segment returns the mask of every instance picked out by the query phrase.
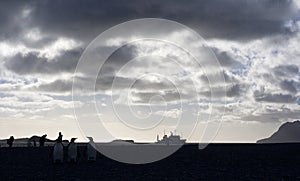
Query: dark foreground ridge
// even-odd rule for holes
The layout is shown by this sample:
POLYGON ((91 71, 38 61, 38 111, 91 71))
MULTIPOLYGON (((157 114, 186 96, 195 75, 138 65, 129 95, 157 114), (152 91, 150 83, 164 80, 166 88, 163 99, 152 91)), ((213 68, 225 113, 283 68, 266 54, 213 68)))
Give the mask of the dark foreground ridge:
POLYGON ((285 124, 281 125, 279 129, 272 135, 268 138, 262 139, 257 141, 257 143, 288 143, 286 142, 293 143, 300 143, 300 122, 298 119, 297 121, 284 123, 285 124))
POLYGON ((98 153, 97 162, 87 162, 85 154, 86 146, 79 146, 80 159, 77 164, 72 164, 65 162, 62 164, 53 164, 51 156, 52 147, 22 147, 0 148, 0 180, 101 180, 154 180, 152 179, 161 180, 168 179, 177 180, 190 179, 199 180, 300 180, 300 159, 299 155, 300 151, 300 144, 211 144, 203 150, 198 150, 198 145, 194 144, 190 144, 184 146, 174 154, 167 158, 157 162, 143 165, 134 165, 126 164, 114 161, 98 153))

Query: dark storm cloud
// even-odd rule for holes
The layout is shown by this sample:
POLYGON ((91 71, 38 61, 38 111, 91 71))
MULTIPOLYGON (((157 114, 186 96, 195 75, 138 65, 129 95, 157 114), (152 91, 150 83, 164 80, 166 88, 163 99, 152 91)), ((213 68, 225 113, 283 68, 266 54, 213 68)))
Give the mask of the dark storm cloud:
POLYGON ((297 65, 278 65, 280 66, 276 66, 273 70, 276 77, 286 77, 297 76, 298 72, 299 74, 299 69, 297 65))
POLYGON ((299 77, 299 69, 297 65, 290 64, 292 65, 281 65, 274 67, 271 71, 271 73, 265 73, 257 76, 257 78, 262 78, 266 81, 274 85, 277 85, 282 91, 286 91, 293 95, 297 93, 299 89, 299 85, 300 85, 299 79, 296 78, 299 77))
POLYGON ((227 96, 230 97, 237 97, 241 96, 241 95, 243 91, 241 85, 237 84, 236 84, 232 86, 226 91, 227 96))
MULTIPOLYGON (((85 77, 81 77, 77 76, 76 78, 64 79, 58 79, 54 81, 40 84, 40 85, 29 88, 31 90, 44 92, 51 93, 70 93, 72 92, 72 88, 74 88, 74 91, 83 91, 88 94, 89 93, 94 92, 94 89, 91 89, 91 86, 86 86, 89 85, 93 85, 95 84, 95 80, 85 77), (73 87, 73 81, 76 81, 76 87, 73 87)), ((102 90, 105 90, 109 88, 106 88, 102 87, 102 90)), ((106 87, 108 87, 107 84, 106 87)))
POLYGON ((294 81, 284 80, 285 81, 281 81, 280 84, 280 88, 284 90, 286 90, 292 93, 296 93, 297 91, 296 87, 294 85, 294 81))
POLYGON ((196 97, 192 94, 182 92, 178 92, 175 88, 174 90, 169 90, 159 91, 153 91, 133 92, 132 95, 136 98, 138 98, 139 99, 134 102, 137 103, 148 103, 151 101, 153 101, 155 103, 171 102, 176 101, 188 100, 196 97))
POLYGON ((254 111, 252 114, 248 115, 242 117, 242 120, 246 121, 250 121, 269 122, 287 121, 290 119, 298 119, 300 115, 300 111, 296 109, 291 109, 283 105, 280 107, 274 107, 271 103, 270 105, 266 105, 263 109, 265 111, 261 112, 257 111, 259 112, 254 111))
POLYGON ((52 60, 50 60, 44 57, 40 57, 38 53, 36 52, 32 52, 22 55, 24 54, 19 53, 13 57, 6 60, 4 64, 7 69, 18 74, 24 75, 29 74, 54 74, 64 72, 70 72, 74 71, 77 64, 79 58, 83 50, 79 48, 80 49, 75 49, 62 52, 61 55, 52 60))
POLYGON ((241 119, 241 120, 246 121, 250 121, 267 122, 276 122, 287 121, 290 119, 299 119, 300 115, 300 114, 299 110, 277 111, 279 110, 272 112, 261 113, 254 115, 253 114, 251 115, 242 116, 241 119))
POLYGON ((235 60, 229 53, 224 51, 220 51, 219 49, 213 48, 212 49, 214 52, 219 61, 220 65, 224 67, 233 67, 241 64, 241 63, 235 60))
MULTIPOLYGON (((149 90, 154 90, 152 91, 161 90, 166 90, 172 88, 176 89, 173 85, 168 82, 152 82, 148 80, 136 80, 135 78, 131 78, 118 76, 103 76, 99 77, 95 80, 89 77, 81 77, 77 76, 74 80, 76 81, 76 88, 80 91, 93 92, 94 90, 98 91, 113 90, 119 90, 128 89, 140 91, 149 90), (91 88, 95 88, 90 90, 87 89, 93 87, 91 88), (94 86, 86 86, 88 85, 96 85, 94 86)), ((73 78, 66 80, 58 79, 52 82, 40 84, 39 86, 36 86, 32 89, 35 90, 49 92, 69 92, 72 90, 73 78)), ((169 94, 167 91, 166 95, 169 94)))
MULTIPOLYGON (((192 27, 204 34, 207 38, 244 39, 248 39, 271 35, 275 33, 282 33, 284 29, 283 25, 286 20, 294 16, 294 5, 292 1, 286 0, 265 0, 259 1, 245 0, 241 1, 227 0, 208 0, 200 1, 192 0, 187 2, 179 1, 160 1, 154 0, 145 2, 135 0, 129 3, 124 1, 118 0, 109 2, 90 0, 86 1, 80 0, 71 3, 64 1, 55 0, 51 1, 27 1, 0 2, 0 26, 2 27, 0 31, 0 39, 22 43, 26 46, 36 48, 48 44, 59 37, 67 37, 84 42, 83 47, 97 35, 112 26, 125 21, 140 18, 147 18, 151 17, 171 19, 192 27), (24 33, 31 28, 37 28, 41 33, 42 38, 37 41, 31 41, 23 38, 24 33), (26 9, 28 17, 22 17, 22 14, 26 9)), ((74 71, 78 59, 82 50, 75 49, 63 53, 59 60, 55 61, 50 61, 45 58, 37 56, 37 53, 33 52, 24 55, 18 54, 5 62, 5 66, 10 70, 19 74, 44 73, 49 74, 67 71, 74 71)), ((103 71, 109 72, 109 74, 123 65, 133 57, 129 52, 135 51, 131 46, 121 50, 128 53, 121 53, 115 56, 111 57, 112 61, 103 67, 103 71)), ((223 52, 215 49, 216 54, 219 59, 222 66, 227 67, 238 65, 238 62, 231 57, 227 52, 223 52)), ((155 31, 157 27, 152 28, 144 31, 155 31)))
POLYGON ((133 84, 132 88, 140 90, 146 89, 145 88, 149 90, 149 89, 156 90, 160 90, 169 89, 173 87, 174 88, 176 88, 176 86, 172 84, 172 82, 163 81, 155 82, 148 81, 144 80, 138 80, 133 84))
POLYGON ((254 94, 254 99, 258 102, 265 102, 282 103, 295 103, 297 99, 298 98, 293 95, 289 94, 284 94, 280 93, 276 94, 268 93, 257 91, 255 91, 254 94))
MULTIPOLYGON (((136 51, 136 46, 130 45, 126 45, 119 48, 109 56, 107 60, 106 59, 101 68, 98 76, 114 76, 116 72, 120 70, 124 65, 130 61, 135 58, 134 52, 136 51)), ((104 51, 110 49, 112 49, 112 47, 106 47, 105 46, 104 51)), ((143 64, 140 66, 144 67, 147 65, 144 61, 143 64)), ((99 52, 102 51, 104 50, 100 50, 99 51, 99 52)), ((102 49, 103 47, 99 48, 102 49)), ((96 50, 97 52, 98 50, 98 49, 96 50)), ((96 58, 95 61, 97 61, 96 58)), ((96 63, 95 63, 96 65, 98 64, 96 63)), ((89 69, 86 70, 89 71, 89 69)))
POLYGON ((21 13, 23 9, 29 5, 28 1, 23 0, 25 1, 1 1, 0 4, 0 40, 3 40, 14 37, 20 33, 24 27, 23 28, 21 17, 21 13))
POLYGON ((223 82, 227 85, 224 85, 226 90, 226 94, 224 91, 224 88, 221 88, 223 87, 218 85, 223 84, 223 83, 221 80, 212 82, 209 83, 208 79, 205 75, 201 75, 199 78, 202 82, 208 85, 211 85, 210 90, 205 90, 200 92, 200 94, 206 97, 208 97, 212 96, 212 90, 215 97, 225 97, 223 96, 232 97, 240 97, 246 94, 250 85, 248 84, 250 83, 242 82, 238 79, 230 72, 224 71, 223 73, 225 82, 223 82))
POLYGON ((118 90, 128 88, 130 88, 131 83, 134 83, 134 78, 123 77, 119 76, 106 76, 104 77, 98 77, 98 79, 96 81, 96 90, 109 90, 107 89, 118 90))
POLYGON ((199 30, 204 33, 206 37, 231 38, 241 38, 246 39, 259 37, 284 31, 283 23, 294 15, 295 9, 291 0, 264 0, 260 1, 246 0, 241 1, 229 0, 212 0, 198 1, 194 0, 188 1, 147 1, 147 2, 135 0, 134 2, 116 1, 107 2, 101 1, 78 1, 71 3, 63 3, 60 1, 40 1, 36 3, 32 15, 33 21, 46 30, 48 29, 54 32, 64 32, 72 36, 76 35, 87 36, 83 34, 95 35, 109 26, 128 20, 139 18, 153 17, 171 19, 190 26, 199 30))
MULTIPOLYGON (((295 6, 293 2, 289 0, 263 0, 259 1, 247 0, 238 1, 232 0, 208 0, 198 1, 194 0, 186 1, 172 1, 168 0, 164 1, 153 0, 148 2, 135 0, 129 3, 125 1, 117 0, 108 2, 91 0, 85 1, 81 0, 70 2, 55 0, 51 1, 30 1, 0 2, 0 27, 0 39, 22 41, 26 46, 35 47, 42 47, 58 37, 69 37, 87 43, 100 33, 112 26, 125 21, 140 18, 164 18, 174 20, 189 26, 197 30, 207 38, 213 38, 245 40, 286 32, 284 25, 285 21, 294 17, 296 12, 295 6), (42 39, 36 42, 27 41, 19 38, 29 28, 36 28, 40 30, 42 35, 42 39), (30 10, 27 17, 23 20, 21 14, 26 9, 30 10)), ((39 57, 37 53, 32 52, 25 55, 19 54, 5 61, 5 67, 14 72, 20 74, 32 74, 39 73, 54 74, 60 72, 70 72, 74 71, 82 49, 74 49, 63 53, 57 60, 49 60, 44 57, 39 57)), ((115 71, 130 60, 134 56, 128 52, 135 51, 130 47, 118 50, 128 53, 119 53, 113 54, 110 61, 104 65, 102 71, 105 76, 97 81, 96 89, 105 90, 111 87, 112 82, 115 71)), ((225 74, 225 80, 234 84, 227 89, 227 96, 232 97, 242 95, 243 88, 235 77, 225 74)), ((232 67, 239 64, 229 53, 214 49, 221 65, 225 67, 232 67)), ((299 71, 298 67, 292 65, 274 67, 274 74, 277 76, 284 76, 288 74, 296 75, 299 71)), ((64 91, 70 88, 69 83, 62 81, 56 81, 39 89, 46 90, 57 87, 57 91, 64 91)), ((270 101, 274 98, 278 101, 284 98, 290 98, 282 95, 266 95, 262 98, 257 98, 258 101, 270 101)), ((294 93, 295 91, 289 82, 283 81, 280 86, 284 89, 294 93)), ((120 85, 120 87, 131 81, 124 77, 120 77, 124 84, 120 85)), ((136 85, 138 89, 143 87, 148 82, 143 82, 136 85)), ((153 87, 167 87, 169 85, 159 84, 153 84, 153 87)), ((155 32, 155 28, 147 30, 155 32)))
MULTIPOLYGON (((234 77, 232 73, 225 71, 223 71, 223 74, 225 83, 234 84, 241 84, 241 83, 235 76, 234 77)), ((208 76, 212 77, 215 75, 213 74, 207 76, 203 74, 204 75, 200 75, 199 78, 202 82, 208 85, 209 84, 218 84, 223 83, 222 80, 216 81, 216 80, 213 82, 209 82, 208 77, 208 76)))
POLYGON ((248 86, 245 84, 230 84, 232 85, 227 85, 225 89, 226 89, 226 91, 221 87, 220 86, 210 87, 210 90, 202 91, 198 93, 203 96, 208 97, 214 96, 214 98, 221 98, 226 96, 227 97, 239 97, 245 94, 248 86))
POLYGON ((55 42, 56 38, 48 36, 43 36, 45 37, 41 37, 41 39, 33 41, 31 40, 29 40, 23 37, 18 38, 17 42, 19 42, 23 43, 26 47, 30 48, 41 49, 39 48, 44 48, 48 45, 55 42))
POLYGON ((36 89, 36 90, 48 92, 70 92, 72 89, 72 81, 68 80, 57 80, 55 81, 54 81, 50 83, 46 84, 42 84, 34 89, 36 89))
MULTIPOLYGON (((30 7, 32 10, 28 19, 27 24, 31 27, 37 27, 48 34, 56 36, 66 36, 85 41, 89 41, 101 32, 112 26, 128 20, 139 18, 163 18, 177 21, 200 31, 207 38, 246 39, 257 38, 268 35, 285 32, 284 22, 292 18, 295 14, 296 10, 293 2, 289 0, 263 0, 259 1, 247 0, 238 1, 232 0, 207 0, 199 1, 195 0, 185 1, 173 1, 169 0, 163 1, 154 0, 150 1, 143 1, 135 0, 130 2, 118 0, 112 1, 81 0, 69 2, 65 1, 54 0, 52 1, 32 1, 24 5, 24 3, 15 3, 12 8, 2 12, 1 26, 10 24, 14 22, 12 18, 23 7, 30 7)), ((1 36, 10 32, 17 32, 18 25, 12 24, 11 26, 7 26, 1 36)), ((7 7, 7 2, 2 2, 0 7, 7 7)))

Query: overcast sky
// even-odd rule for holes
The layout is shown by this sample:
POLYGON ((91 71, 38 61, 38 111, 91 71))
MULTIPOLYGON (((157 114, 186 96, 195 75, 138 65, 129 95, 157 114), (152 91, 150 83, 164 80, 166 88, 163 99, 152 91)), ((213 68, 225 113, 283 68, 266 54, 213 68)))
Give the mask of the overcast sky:
MULTIPOLYGON (((237 0, 143 1, 89 1, 84 0, 70 1, 50 0, 52 1, 1 1, 0 8, 0 138, 6 138, 11 135, 22 137, 47 133, 49 138, 55 138, 58 132, 62 131, 66 138, 74 136, 82 139, 83 135, 75 118, 74 109, 82 111, 80 115, 89 123, 100 121, 94 119, 96 114, 114 137, 147 141, 156 140, 156 135, 175 130, 184 137, 189 137, 189 141, 199 141, 213 107, 218 114, 223 115, 222 124, 214 142, 252 142, 272 134, 284 122, 296 120, 300 118, 300 8, 300 2, 289 0, 237 0), (95 81, 89 73, 95 64, 89 63, 74 74, 79 59, 89 43, 101 33, 115 25, 138 18, 163 18, 183 24, 200 34, 206 40, 200 42, 193 38, 190 33, 179 29, 165 28, 160 24, 150 24, 144 27, 135 27, 140 31, 170 40, 179 41, 184 45, 196 48, 203 59, 204 69, 194 64, 193 57, 178 46, 160 41, 149 40, 139 41, 123 46, 113 53, 103 65, 95 81), (208 81, 209 77, 221 72, 226 82, 208 81), (212 55, 206 49, 211 49, 218 59, 221 67, 211 64, 212 55), (81 95, 72 99, 72 82, 75 77, 77 84, 75 91, 81 95), (122 120, 133 127, 150 128, 146 130, 134 130, 122 126, 122 120), (191 135, 191 129, 197 116, 200 116, 198 124, 191 135), (86 85, 95 82, 95 92, 91 91, 86 85), (98 112, 92 111, 87 107, 95 103, 98 112), (222 87, 226 88, 226 94, 221 93, 222 87), (94 102, 88 99, 95 96, 94 102), (180 120, 180 127, 176 126, 180 120)), ((108 51, 120 46, 124 42, 140 38, 134 31, 127 37, 117 36, 101 44, 101 50, 89 56, 96 57, 103 51, 108 51)), ((84 134, 95 137, 99 140, 105 140, 97 129, 88 132, 83 129, 84 134)))

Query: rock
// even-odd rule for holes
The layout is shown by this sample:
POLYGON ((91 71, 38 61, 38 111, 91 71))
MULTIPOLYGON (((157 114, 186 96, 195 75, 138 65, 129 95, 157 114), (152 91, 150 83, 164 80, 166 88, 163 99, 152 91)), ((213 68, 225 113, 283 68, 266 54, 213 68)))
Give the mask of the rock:
POLYGON ((300 142, 300 122, 298 119, 297 121, 284 123, 285 124, 281 125, 279 129, 273 135, 268 138, 262 139, 257 141, 257 143, 295 143, 300 142))

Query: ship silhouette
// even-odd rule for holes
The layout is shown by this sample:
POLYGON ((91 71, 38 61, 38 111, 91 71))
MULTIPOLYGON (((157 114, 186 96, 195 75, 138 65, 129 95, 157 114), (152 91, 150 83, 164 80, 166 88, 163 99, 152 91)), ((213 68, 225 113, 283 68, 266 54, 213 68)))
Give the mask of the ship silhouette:
POLYGON ((154 143, 157 144, 173 145, 181 145, 185 144, 186 140, 187 139, 182 139, 180 136, 180 135, 173 134, 172 130, 170 133, 170 136, 169 136, 165 134, 164 135, 162 139, 160 141, 159 136, 158 134, 157 137, 157 141, 154 143))

